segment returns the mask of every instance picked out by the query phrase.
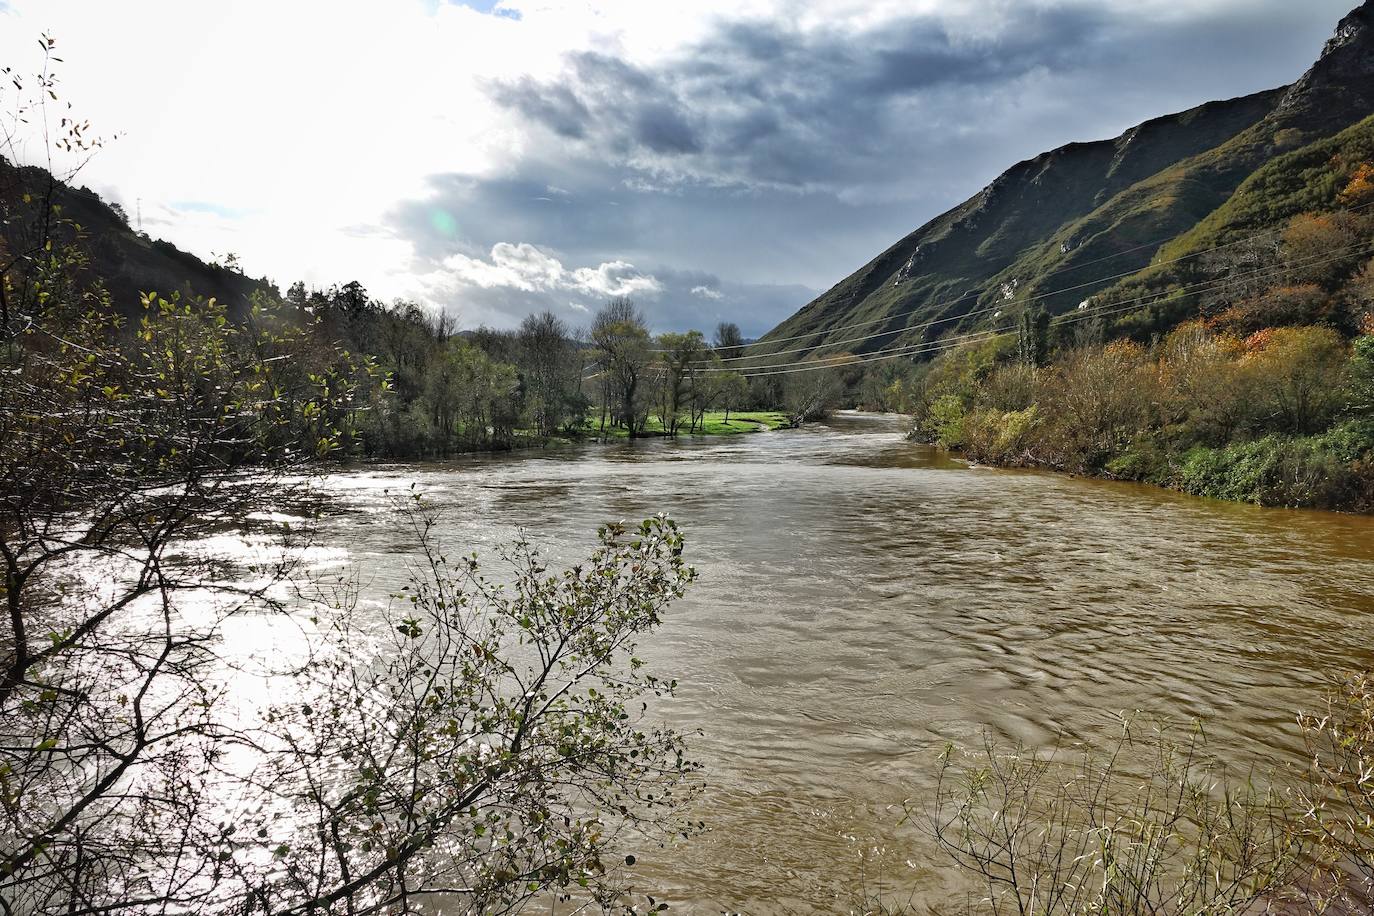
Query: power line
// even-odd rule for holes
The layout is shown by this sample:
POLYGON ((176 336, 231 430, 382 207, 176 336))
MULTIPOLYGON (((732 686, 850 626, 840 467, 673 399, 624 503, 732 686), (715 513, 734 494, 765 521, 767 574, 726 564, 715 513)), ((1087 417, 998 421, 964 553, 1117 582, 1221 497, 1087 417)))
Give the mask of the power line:
MULTIPOLYGON (((738 369, 713 366, 692 366, 693 371, 710 372, 737 372, 747 379, 809 371, 820 371, 942 351, 1015 333, 989 329, 910 345, 904 345, 859 356, 832 355, 827 363, 826 357, 738 369)), ((1050 323, 1057 326, 1097 317, 1103 317, 1133 310, 1143 304, 1223 287, 1238 281, 1278 275, 1296 267, 1318 266, 1348 257, 1374 252, 1374 247, 1362 242, 1339 248, 1336 254, 1324 257, 1314 256, 1289 265, 1259 269, 1238 276, 1234 274, 1181 287, 1166 294, 1151 293, 1116 303, 1108 303, 1059 316, 1050 323)), ((644 371, 660 373, 668 371, 664 366, 648 366, 644 371)), ((604 372, 583 377, 585 382, 603 376, 604 372)), ((1347 213, 1373 206, 1374 202, 1358 208, 1351 208, 1347 213)), ((918 330, 919 325, 903 330, 918 330)), ((759 358, 780 354, 762 354, 759 358)))
MULTIPOLYGON (((823 341, 814 345, 761 354, 722 358, 722 362, 740 361, 807 351, 822 347, 861 342, 885 336, 894 335, 973 317, 1016 305, 1025 305, 1117 280, 1131 277, 1150 269, 1179 263, 1282 233, 1288 227, 1278 227, 1171 259, 1151 264, 1139 269, 1101 277, 1091 281, 1042 293, 1029 297, 937 319, 924 323, 839 341, 823 341)), ((918 306, 906 312, 803 334, 744 344, 730 349, 743 349, 814 338, 834 333, 891 321, 923 311, 945 309, 969 300, 979 298, 984 293, 970 293, 956 299, 918 306)), ((1169 241, 1165 239, 1158 243, 1149 243, 1079 264, 1058 269, 1042 275, 1049 276, 1075 270, 1169 241)), ((1351 214, 1374 207, 1372 201, 1358 206, 1336 210, 1324 215, 1351 214)), ((663 350, 653 350, 657 353, 668 352, 663 350)))
MULTIPOLYGON (((830 363, 812 364, 797 364, 803 368, 762 367, 768 371, 746 374, 747 378, 786 374, 795 372, 845 368, 854 365, 953 349, 969 343, 981 342, 1016 333, 1011 331, 988 330, 934 341, 901 347, 840 361, 843 356, 832 357, 830 363)), ((1059 316, 1050 323, 1057 326, 1136 310, 1147 297, 1141 297, 1108 307, 1104 305, 1091 310, 1078 311, 1059 316)), ((1178 289, 1174 295, 1183 295, 1225 285, 1231 278, 1178 289)), ((1336 260, 1341 256, 1305 265, 1311 266, 1336 260)), ((1373 246, 1356 253, 1374 253, 1373 246)))
MULTIPOLYGON (((1107 303, 1088 309, 1081 309, 1053 319, 1051 324, 1056 326, 1133 311, 1147 302, 1162 301, 1226 286, 1237 281, 1277 275, 1295 267, 1311 267, 1333 262, 1346 257, 1374 253, 1374 246, 1361 242, 1347 246, 1330 256, 1313 256, 1290 265, 1265 268, 1237 276, 1232 275, 1181 287, 1167 295, 1149 294, 1115 303, 1107 303)), ((989 329, 915 344, 904 345, 856 357, 837 354, 827 358, 762 366, 739 372, 744 378, 752 378, 845 368, 856 365, 953 349, 968 343, 981 342, 1016 333, 989 329)), ((667 371, 666 367, 650 366, 645 371, 663 373, 667 371)), ((696 371, 728 372, 737 370, 715 368, 696 371)), ((598 373, 584 379, 589 381, 605 373, 598 373)))
MULTIPOLYGON (((771 374, 783 374, 772 370, 782 370, 791 367, 806 367, 788 371, 814 371, 830 368, 838 368, 864 362, 869 358, 889 354, 893 357, 903 355, 912 355, 944 349, 947 342, 956 345, 1014 333, 990 329, 921 343, 900 346, 857 357, 846 358, 840 354, 831 355, 829 364, 817 364, 817 359, 812 359, 739 369, 719 367, 705 367, 697 370, 707 372, 738 372, 748 378, 771 374)), ((1374 252, 1374 247, 1362 242, 1340 249, 1338 254, 1322 258, 1318 256, 1288 266, 1264 269, 1237 276, 1233 275, 1182 287, 1172 292, 1172 296, 1180 296, 1225 286, 1236 281, 1276 275, 1295 267, 1310 267, 1332 262, 1350 256, 1374 252)), ((1109 315, 1131 310, 1143 304, 1164 299, 1160 294, 1147 294, 1116 303, 1109 303, 1069 313, 1053 320, 1052 324, 1070 323, 1066 318, 1080 319, 1109 315)), ((823 362, 827 357, 817 358, 823 362)))

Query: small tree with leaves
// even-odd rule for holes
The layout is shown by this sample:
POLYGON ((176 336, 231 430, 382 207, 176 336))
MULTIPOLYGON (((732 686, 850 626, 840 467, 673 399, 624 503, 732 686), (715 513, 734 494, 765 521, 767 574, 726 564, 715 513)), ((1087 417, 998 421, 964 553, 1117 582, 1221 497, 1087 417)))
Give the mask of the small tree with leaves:
POLYGON ((647 380, 653 358, 651 340, 643 316, 628 297, 620 297, 610 301, 595 316, 590 334, 597 353, 598 369, 603 395, 603 426, 608 408, 615 423, 624 426, 632 438, 641 433, 648 413, 647 380))
POLYGON ((645 722, 646 698, 666 696, 675 686, 648 673, 634 648, 694 577, 683 561, 683 540, 672 522, 660 516, 632 529, 607 525, 587 562, 553 573, 528 542, 514 545, 512 580, 504 587, 482 577, 475 555, 450 563, 434 538, 433 518, 417 506, 408 511, 423 558, 381 622, 346 598, 321 614, 329 622, 326 650, 302 672, 294 700, 269 711, 256 743, 276 751, 254 776, 264 813, 242 824, 227 848, 238 868, 247 911, 278 914, 394 911, 441 899, 447 912, 495 913, 515 910, 535 898, 628 901, 620 862, 635 860, 629 849, 692 832, 684 807, 695 793, 697 767, 687 759, 681 736, 645 722))

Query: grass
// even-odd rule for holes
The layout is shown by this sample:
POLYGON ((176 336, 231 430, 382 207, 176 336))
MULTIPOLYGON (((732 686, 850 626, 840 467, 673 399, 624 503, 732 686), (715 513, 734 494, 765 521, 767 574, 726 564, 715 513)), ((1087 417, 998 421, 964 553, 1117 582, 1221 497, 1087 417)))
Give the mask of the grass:
MULTIPOLYGON (((694 433, 689 433, 685 424, 679 429, 679 436, 699 435, 714 436, 728 436, 783 428, 789 425, 789 419, 784 413, 767 411, 753 412, 731 412, 727 423, 723 411, 706 412, 703 425, 694 433)), ((642 434, 646 436, 666 436, 664 428, 658 417, 651 415, 642 434)), ((607 426, 606 433, 607 438, 628 438, 627 429, 607 426)), ((587 435, 599 435, 599 424, 596 418, 591 418, 585 427, 587 435)))

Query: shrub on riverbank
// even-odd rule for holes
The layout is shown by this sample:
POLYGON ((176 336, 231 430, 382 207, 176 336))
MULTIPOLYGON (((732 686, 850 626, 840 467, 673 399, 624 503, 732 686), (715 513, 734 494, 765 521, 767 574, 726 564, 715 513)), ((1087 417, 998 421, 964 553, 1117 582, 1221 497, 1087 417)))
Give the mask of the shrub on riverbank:
POLYGON ((983 891, 943 912, 997 916, 1006 912, 1050 916, 1186 916, 1259 912, 1320 912, 1310 883, 1309 861, 1329 862, 1316 821, 1304 818, 1297 808, 1298 792, 1280 784, 1269 787, 1231 780, 1208 751, 1201 726, 1182 736, 1164 727, 1147 728, 1127 719, 1113 745, 1098 752, 1084 749, 1003 747, 989 739, 977 750, 957 755, 951 746, 942 754, 935 798, 908 810, 908 816, 925 827, 955 866, 972 875, 983 891))
POLYGON ((1126 341, 1074 347, 1049 366, 1034 367, 1005 359, 1007 354, 981 346, 932 369, 914 409, 915 434, 987 465, 1040 467, 1155 484, 1198 495, 1265 505, 1374 511, 1374 335, 1364 335, 1349 343, 1328 326, 1271 328, 1241 338, 1203 322, 1191 322, 1146 348, 1126 341))
POLYGON ((1195 495, 1275 506, 1374 511, 1374 422, 1366 420, 1350 423, 1319 436, 1305 437, 1269 436, 1259 440, 1218 449, 1196 448, 1186 454, 1174 477, 1161 482, 1195 495))
MULTIPOLYGON (((1374 900, 1374 797, 1374 684, 1366 674, 1332 688, 1320 713, 1298 716, 1306 751, 1305 767, 1270 774, 1229 775, 1209 750, 1202 724, 1182 734, 1166 726, 1145 727, 1127 718, 1115 742, 1100 749, 1003 747, 989 739, 978 749, 957 754, 951 745, 942 755, 935 798, 907 809, 909 819, 924 826, 953 864, 973 877, 983 891, 944 911, 970 914, 1033 913, 1045 916, 1189 916, 1252 913, 1368 913, 1374 900)), ((881 906, 871 911, 905 911, 881 906)))

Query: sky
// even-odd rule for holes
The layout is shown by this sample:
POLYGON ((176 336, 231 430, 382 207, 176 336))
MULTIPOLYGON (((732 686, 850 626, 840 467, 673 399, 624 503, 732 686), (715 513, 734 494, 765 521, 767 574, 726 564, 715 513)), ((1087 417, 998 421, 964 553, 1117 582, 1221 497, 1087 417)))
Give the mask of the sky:
POLYGON ((655 330, 710 329, 725 319, 758 336, 924 222, 972 195, 1015 162, 1069 142, 1112 137, 1148 118, 1292 82, 1309 66, 1352 0, 463 0, 0 0, 0 61, 24 73, 40 66, 39 33, 57 39, 61 97, 99 133, 114 137, 84 168, 78 180, 141 217, 144 230, 206 258, 234 253, 248 274, 318 287, 358 280, 380 299, 406 298, 455 313, 463 326, 509 327, 545 308, 578 327, 610 296, 633 296, 655 330))

